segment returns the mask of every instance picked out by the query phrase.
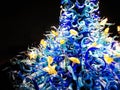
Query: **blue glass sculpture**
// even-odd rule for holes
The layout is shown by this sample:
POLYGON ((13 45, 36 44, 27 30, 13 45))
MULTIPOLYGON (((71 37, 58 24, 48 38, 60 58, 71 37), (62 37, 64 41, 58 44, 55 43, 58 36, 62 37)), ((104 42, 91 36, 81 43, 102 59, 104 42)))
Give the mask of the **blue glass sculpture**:
POLYGON ((42 39, 40 42, 39 47, 33 47, 29 48, 26 52, 22 52, 24 53, 24 55, 18 56, 14 59, 10 61, 13 66, 17 66, 17 68, 13 67, 11 71, 10 72, 12 77, 11 77, 13 84, 14 88, 18 89, 19 90, 84 90, 82 89, 89 90, 119 90, 120 88, 120 43, 113 38, 109 36, 109 27, 113 24, 107 23, 107 20, 109 19, 105 18, 101 19, 99 15, 99 1, 97 0, 61 0, 61 8, 59 20, 59 26, 58 28, 52 27, 52 29, 50 33, 46 35, 46 39, 42 39))

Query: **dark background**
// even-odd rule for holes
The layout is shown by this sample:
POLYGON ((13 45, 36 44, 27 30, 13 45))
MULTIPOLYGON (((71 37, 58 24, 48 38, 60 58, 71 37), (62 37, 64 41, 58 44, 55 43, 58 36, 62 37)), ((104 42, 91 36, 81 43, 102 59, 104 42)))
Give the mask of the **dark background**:
POLYGON ((42 3, 41 0, 37 1, 38 0, 33 0, 29 1, 25 0, 24 1, 18 0, 14 1, 8 0, 10 1, 2 0, 4 1, 0 2, 0 63, 2 64, 4 63, 17 54, 18 54, 18 52, 26 50, 28 47, 35 43, 37 43, 41 40, 40 39, 44 37, 45 31, 49 31, 50 30, 50 26, 53 25, 57 26, 59 21, 59 14, 60 10, 59 5, 60 4, 58 0, 42 0, 42 3))
MULTIPOLYGON (((13 1, 9 0, 10 1, 3 0, 1 1, 0 2, 0 64, 3 64, 11 58, 17 54, 21 51, 27 50, 28 46, 30 46, 34 43, 38 43, 40 40, 40 39, 44 37, 45 31, 49 31, 51 26, 53 25, 58 26, 59 20, 60 4, 60 0, 42 0, 42 3, 41 0, 37 1, 38 0, 33 0, 29 1, 25 0, 24 1, 20 0, 13 1)), ((109 21, 115 23, 117 24, 115 25, 120 25, 120 12, 119 5, 120 7, 118 0, 112 0, 108 2, 107 1, 109 0, 100 0, 100 9, 101 17, 108 17, 109 21)), ((116 27, 114 27, 113 31, 116 35, 116 27)))

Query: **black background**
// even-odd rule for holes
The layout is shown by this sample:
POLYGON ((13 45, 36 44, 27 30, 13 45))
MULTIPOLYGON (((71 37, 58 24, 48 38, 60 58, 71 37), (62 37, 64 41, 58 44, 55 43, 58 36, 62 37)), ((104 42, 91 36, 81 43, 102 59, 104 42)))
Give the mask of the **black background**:
MULTIPOLYGON (((34 43, 38 43, 39 42, 42 37, 43 39, 45 33, 50 30, 50 25, 51 27, 53 25, 58 26, 59 20, 60 4, 60 0, 38 0, 40 1, 35 0, 27 1, 28 0, 21 1, 23 0, 10 1, 12 0, 6 1, 7 0, 4 0, 0 1, 0 64, 2 64, 4 63, 17 54, 18 54, 18 52, 26 50, 28 47, 29 46, 34 43)), ((115 25, 120 25, 120 17, 119 0, 100 0, 100 9, 101 17, 108 17, 109 21, 115 23, 117 24, 115 25)), ((114 28, 113 32, 116 34, 116 28, 114 28)))
POLYGON ((54 25, 57 26, 59 21, 59 14, 60 10, 59 6, 60 2, 57 0, 42 0, 42 3, 41 0, 37 1, 33 0, 29 1, 23 0, 25 1, 18 0, 14 1, 8 0, 10 1, 2 0, 4 1, 0 2, 0 61, 2 65, 4 63, 17 54, 18 54, 18 52, 26 50, 26 49, 34 43, 38 43, 40 40, 40 39, 44 37, 45 31, 49 31, 50 30, 50 26, 54 25))

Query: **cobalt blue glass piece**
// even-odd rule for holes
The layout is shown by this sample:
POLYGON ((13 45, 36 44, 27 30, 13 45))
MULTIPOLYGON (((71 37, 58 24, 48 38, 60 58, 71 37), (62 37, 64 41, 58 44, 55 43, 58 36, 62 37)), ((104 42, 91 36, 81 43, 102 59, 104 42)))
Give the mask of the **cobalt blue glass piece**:
POLYGON ((105 69, 106 65, 105 61, 101 58, 99 57, 95 57, 96 55, 94 54, 101 54, 99 53, 94 53, 97 51, 101 52, 99 48, 93 47, 89 48, 86 52, 85 57, 85 62, 88 67, 89 65, 89 69, 90 68, 93 70, 100 71, 105 69), (90 55, 90 53, 93 53, 93 55, 90 55))

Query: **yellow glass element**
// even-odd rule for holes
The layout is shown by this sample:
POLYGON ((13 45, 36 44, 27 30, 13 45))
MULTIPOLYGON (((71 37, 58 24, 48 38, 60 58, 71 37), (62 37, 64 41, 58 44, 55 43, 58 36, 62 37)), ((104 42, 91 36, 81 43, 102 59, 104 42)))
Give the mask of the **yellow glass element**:
POLYGON ((53 30, 51 30, 51 31, 54 36, 58 36, 58 32, 57 32, 53 30))
POLYGON ((75 36, 78 35, 78 32, 72 29, 70 30, 70 34, 75 36))
POLYGON ((89 47, 89 48, 93 47, 97 47, 98 43, 97 45, 97 42, 93 42, 89 47))
POLYGON ((98 46, 97 45, 97 43, 95 41, 93 44, 92 42, 92 47, 98 46))
POLYGON ((60 44, 64 44, 65 42, 66 41, 62 39, 61 41, 60 39, 60 44))
POLYGON ((52 64, 53 60, 53 57, 49 56, 47 57, 48 65, 48 66, 42 69, 45 71, 49 73, 50 74, 57 74, 57 70, 56 72, 55 67, 58 65, 54 64, 53 66, 49 65, 52 64))
POLYGON ((37 55, 36 53, 32 52, 31 51, 28 55, 30 59, 36 59, 37 55))
POLYGON ((100 23, 100 25, 105 25, 107 23, 108 19, 107 18, 103 19, 100 23))
POLYGON ((120 26, 117 26, 117 31, 120 32, 120 26))
POLYGON ((47 42, 43 39, 41 39, 40 43, 45 49, 47 45, 47 42))
POLYGON ((109 64, 113 62, 113 58, 112 58, 107 54, 105 54, 104 56, 104 60, 107 61, 105 62, 109 64))
POLYGON ((80 60, 78 58, 74 57, 67 58, 69 59, 69 60, 75 63, 80 64, 80 60))
POLYGON ((55 67, 58 65, 52 65, 54 66, 49 66, 42 69, 44 70, 50 74, 57 74, 57 70, 56 72, 55 67))
POLYGON ((109 27, 108 27, 104 30, 104 34, 107 35, 109 31, 109 27))
POLYGON ((48 65, 52 64, 53 60, 54 59, 50 56, 48 56, 47 61, 48 61, 48 65))

